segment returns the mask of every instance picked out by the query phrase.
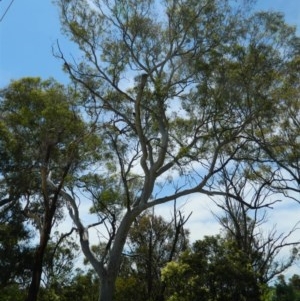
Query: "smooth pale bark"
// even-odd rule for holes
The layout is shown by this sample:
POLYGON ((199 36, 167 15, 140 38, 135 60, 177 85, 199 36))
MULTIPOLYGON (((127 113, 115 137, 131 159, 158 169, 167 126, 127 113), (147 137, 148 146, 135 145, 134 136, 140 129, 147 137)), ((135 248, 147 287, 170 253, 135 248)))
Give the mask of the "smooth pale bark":
POLYGON ((105 273, 100 277, 100 294, 99 301, 112 301, 115 288, 115 282, 118 275, 119 270, 121 262, 122 253, 130 227, 134 219, 140 214, 140 210, 138 208, 127 212, 123 218, 115 237, 114 243, 110 252, 109 258, 109 262, 106 269, 105 273))
POLYGON ((115 285, 114 284, 114 280, 110 279, 107 277, 106 277, 101 281, 101 285, 100 292, 99 301, 112 301, 113 299, 114 289, 115 285))
POLYGON ((89 241, 88 230, 81 222, 78 209, 75 201, 70 194, 62 190, 58 190, 59 188, 48 177, 48 184, 50 188, 60 192, 59 193, 65 200, 67 202, 70 216, 78 229, 82 251, 92 265, 100 279, 100 292, 99 301, 112 301, 115 287, 115 281, 118 275, 120 266, 122 253, 130 227, 135 217, 136 217, 145 209, 142 205, 126 212, 118 229, 115 236, 113 245, 109 253, 109 260, 106 266, 103 261, 97 259, 89 247, 89 241))

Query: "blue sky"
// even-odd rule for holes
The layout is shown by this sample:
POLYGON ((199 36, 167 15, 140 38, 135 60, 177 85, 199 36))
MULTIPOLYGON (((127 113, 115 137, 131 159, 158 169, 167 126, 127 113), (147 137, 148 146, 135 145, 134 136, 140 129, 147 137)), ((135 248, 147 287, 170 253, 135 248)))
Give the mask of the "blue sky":
MULTIPOLYGON (((25 76, 39 76, 45 79, 49 77, 53 77, 59 81, 64 83, 68 82, 68 77, 63 73, 60 61, 52 56, 52 47, 58 39, 63 49, 68 53, 73 52, 75 47, 61 34, 60 27, 58 9, 50 0, 13 0, 12 5, 3 19, 0 23, 0 88, 8 84, 13 79, 18 79, 25 76)), ((294 25, 300 24, 300 0, 258 0, 258 7, 262 9, 269 9, 281 11, 285 14, 288 22, 294 25)), ((12 0, 0 0, 0 20, 3 15, 10 4, 12 0)))
MULTIPOLYGON (((61 66, 61 61, 53 57, 52 52, 52 47, 58 39, 67 52, 71 47, 71 44, 65 37, 61 35, 60 28, 58 9, 50 0, 14 0, 9 10, 0 24, 0 87, 9 83, 11 79, 17 79, 26 76, 39 76, 43 78, 53 77, 62 82, 69 80, 63 72, 61 66)), ((0 5, 0 11, 1 17, 12 0, 1 0, 0 5)))

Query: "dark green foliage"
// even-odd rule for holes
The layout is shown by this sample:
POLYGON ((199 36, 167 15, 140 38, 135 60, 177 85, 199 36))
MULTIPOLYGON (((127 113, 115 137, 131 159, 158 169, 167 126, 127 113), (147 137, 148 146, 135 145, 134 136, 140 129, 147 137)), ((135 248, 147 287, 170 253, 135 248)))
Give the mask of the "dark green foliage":
POLYGON ((211 236, 195 242, 192 247, 191 251, 182 254, 178 262, 172 262, 165 267, 162 274, 167 286, 167 300, 201 300, 206 301, 210 300, 221 301, 231 300, 242 301, 246 300, 251 301, 258 301, 260 287, 257 281, 257 276, 248 259, 248 256, 237 247, 233 241, 227 240, 219 236, 211 236))
POLYGON ((24 78, 13 82, 7 87, 1 90, 0 109, 0 201, 0 209, 5 211, 6 207, 13 206, 14 210, 10 210, 12 222, 16 217, 20 223, 21 230, 29 226, 33 227, 32 231, 35 242, 32 246, 33 252, 30 262, 30 267, 24 268, 24 275, 29 274, 32 278, 29 290, 29 301, 35 301, 41 278, 43 259, 51 233, 52 227, 63 218, 63 202, 58 193, 49 190, 47 182, 50 176, 61 187, 73 183, 76 173, 82 170, 93 156, 94 147, 100 141, 90 134, 89 127, 82 119, 78 106, 79 95, 73 88, 66 88, 52 79, 43 81, 39 78, 24 78))
POLYGON ((99 292, 99 280, 95 277, 93 273, 89 272, 87 273, 78 273, 72 280, 71 284, 65 288, 63 292, 63 296, 62 300, 67 301, 96 301, 98 300, 99 292))
POLYGON ((282 275, 279 276, 277 282, 276 281, 275 286, 274 295, 272 301, 300 301, 299 275, 294 274, 289 280, 287 284, 284 276, 282 275))
POLYGON ((25 219, 21 211, 18 202, 1 207, 0 215, 0 290, 8 289, 11 287, 15 287, 24 288, 28 284, 32 267, 33 249, 30 244, 30 240, 31 236, 28 228, 26 228, 25 219))
POLYGON ((87 272, 85 273, 77 269, 75 277, 69 276, 67 283, 63 282, 63 279, 59 279, 58 285, 52 285, 46 288, 45 287, 41 287, 38 300, 41 301, 97 301, 99 293, 99 285, 98 280, 94 277, 93 273, 87 272))
POLYGON ((0 301, 24 301, 24 300, 26 297, 27 292, 23 289, 20 289, 20 286, 17 284, 13 284, 8 286, 0 289, 0 301))

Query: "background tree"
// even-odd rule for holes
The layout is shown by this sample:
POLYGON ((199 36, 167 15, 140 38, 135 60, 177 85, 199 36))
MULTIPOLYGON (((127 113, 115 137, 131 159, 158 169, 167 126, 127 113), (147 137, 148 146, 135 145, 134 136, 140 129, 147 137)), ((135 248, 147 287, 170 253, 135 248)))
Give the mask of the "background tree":
POLYGON ((182 255, 179 261, 167 264, 163 271, 163 278, 166 283, 169 300, 263 300, 269 293, 269 282, 282 273, 297 259, 299 241, 292 241, 290 237, 297 229, 297 224, 288 234, 278 233, 274 227, 266 234, 264 227, 267 221, 266 208, 277 202, 273 197, 274 193, 271 186, 273 180, 272 176, 268 181, 261 177, 258 171, 251 173, 244 168, 240 169, 240 163, 227 165, 220 175, 220 187, 226 191, 227 195, 221 200, 213 199, 223 211, 217 218, 222 228, 220 236, 207 237, 194 243, 191 251, 182 255), (280 253, 287 248, 291 248, 290 255, 285 255, 281 260, 280 253))
POLYGON ((257 300, 257 294, 253 290, 255 287, 255 274, 247 260, 246 254, 242 252, 235 246, 233 242, 225 239, 220 236, 211 236, 195 242, 192 247, 191 251, 183 254, 178 262, 171 262, 162 270, 162 275, 167 287, 167 296, 166 300, 236 300, 257 300))
POLYGON ((62 292, 64 288, 68 286, 71 282, 74 275, 75 269, 74 267, 79 255, 79 246, 75 243, 73 238, 69 236, 61 235, 57 232, 53 234, 53 238, 49 241, 43 262, 43 266, 42 283, 43 291, 50 292, 58 297, 62 292))
POLYGON ((63 294, 63 298, 67 301, 67 300, 72 301, 70 300, 79 301, 96 301, 98 300, 99 290, 99 281, 97 277, 95 277, 95 273, 88 271, 87 273, 81 272, 82 273, 77 273, 72 279, 71 283, 64 289, 63 294))
MULTIPOLYGON (((166 287, 166 300, 172 300, 176 301, 185 300, 185 301, 192 300, 232 300, 251 301, 264 300, 269 288, 267 284, 261 281, 261 276, 255 265, 253 258, 249 258, 249 254, 240 249, 234 240, 219 235, 207 237, 194 243, 190 251, 182 254, 179 260, 168 263, 162 270, 162 279, 165 283, 166 287)), ((264 261, 263 254, 261 260, 264 261)), ((256 262, 258 260, 256 255, 256 262)))
POLYGON ((284 276, 282 275, 278 276, 278 279, 275 285, 275 293, 273 297, 272 301, 277 301, 281 300, 283 301, 287 300, 296 301, 300 300, 299 290, 299 286, 297 285, 297 281, 300 277, 297 275, 293 275, 293 277, 289 280, 288 284, 286 281, 284 276))
MULTIPOLYGON (((251 135, 246 135, 247 130, 252 132, 258 122, 272 129, 272 118, 277 109, 279 99, 276 93, 278 87, 285 79, 284 66, 295 57, 295 32, 285 24, 281 16, 275 13, 259 13, 251 16, 229 1, 150 1, 146 0, 118 1, 60 1, 63 30, 79 47, 84 56, 79 62, 70 60, 58 49, 58 55, 64 62, 65 69, 76 84, 86 92, 85 106, 87 114, 95 123, 95 128, 110 150, 105 155, 105 160, 99 163, 101 170, 81 179, 88 191, 99 219, 107 229, 105 251, 99 260, 89 247, 88 228, 81 221, 76 201, 71 192, 60 191, 60 196, 64 197, 71 206, 70 213, 78 229, 83 252, 99 276, 101 283, 101 300, 111 301, 113 297, 114 285, 120 267, 123 248, 130 228, 136 218, 146 209, 193 193, 222 194, 213 177, 240 152, 247 158, 247 148, 251 135)), ((57 186, 49 181, 49 185, 55 193, 57 186)))
POLYGON ((63 216, 63 201, 58 192, 64 186, 71 182, 72 176, 85 165, 90 155, 87 147, 93 144, 88 142, 89 134, 88 126, 82 121, 77 105, 78 95, 74 90, 66 88, 51 79, 44 81, 38 78, 26 78, 13 82, 1 91, 0 116, 0 155, 2 159, 0 164, 2 201, 1 205, 9 205, 21 209, 22 216, 36 229, 34 233, 39 235, 37 244, 30 268, 31 272, 31 281, 27 300, 32 301, 36 300, 42 274, 43 260, 50 237, 52 228, 63 216), (56 193, 52 193, 47 186, 47 181, 50 171, 59 188, 56 193))
POLYGON ((116 292, 115 300, 124 300, 132 298, 132 292, 135 292, 135 296, 136 300, 164 300, 164 285, 161 281, 161 270, 167 262, 178 258, 179 254, 188 247, 188 231, 183 228, 189 217, 185 218, 180 211, 174 211, 174 217, 171 221, 167 221, 160 216, 156 216, 152 213, 143 214, 135 220, 132 228, 130 229, 119 275, 117 279, 116 292))
POLYGON ((229 193, 221 200, 214 200, 224 213, 219 216, 216 216, 223 229, 223 234, 228 240, 232 240, 236 245, 238 249, 247 254, 249 262, 253 268, 256 274, 257 280, 260 286, 265 285, 292 265, 297 258, 299 242, 297 239, 292 240, 292 236, 299 228, 297 222, 288 233, 278 233, 274 224, 271 229, 265 229, 268 219, 268 209, 273 208, 280 199, 281 195, 278 191, 273 189, 273 184, 277 179, 276 173, 268 173, 269 178, 266 178, 267 173, 263 173, 262 169, 248 168, 240 168, 245 163, 237 163, 227 167, 222 172, 221 181, 223 188, 229 193), (291 247, 291 256, 285 256, 285 260, 279 260, 280 253, 291 247), (235 199, 230 196, 235 194, 235 199), (240 202, 235 201, 240 198, 240 202))

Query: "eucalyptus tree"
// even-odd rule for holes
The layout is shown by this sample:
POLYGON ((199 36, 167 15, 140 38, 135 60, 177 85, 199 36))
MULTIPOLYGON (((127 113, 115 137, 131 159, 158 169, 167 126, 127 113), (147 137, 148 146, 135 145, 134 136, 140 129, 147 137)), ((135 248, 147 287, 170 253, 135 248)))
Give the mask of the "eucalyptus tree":
MULTIPOLYGON (((76 84, 85 94, 86 118, 90 117, 97 132, 109 150, 103 150, 97 169, 81 178, 81 186, 93 202, 92 212, 97 214, 106 231, 103 242, 106 246, 100 258, 96 257, 89 246, 88 227, 81 220, 75 197, 69 191, 61 190, 60 195, 68 201, 70 214, 78 229, 83 252, 98 274, 101 284, 100 300, 112 301, 115 281, 120 267, 122 251, 130 228, 134 226, 134 221, 145 209, 196 193, 209 194, 227 194, 219 190, 214 180, 220 170, 225 166, 240 152, 239 158, 248 156, 247 144, 258 123, 269 128, 273 126, 272 118, 278 107, 278 98, 275 92, 284 79, 283 69, 288 57, 294 57, 294 33, 277 13, 265 13, 249 14, 248 0, 243 7, 232 1, 164 0, 96 1, 58 0, 63 30, 78 46, 82 54, 81 58, 69 58, 58 45, 57 54, 63 61, 65 70, 76 84)), ((57 187, 49 178, 48 184, 55 192, 57 187)))
POLYGON ((14 206, 19 208, 27 227, 35 229, 34 233, 37 240, 32 261, 27 269, 31 272, 31 280, 27 300, 36 300, 40 285, 43 265, 43 261, 47 246, 51 236, 51 229, 63 218, 63 208, 62 199, 59 194, 59 190, 73 181, 73 176, 87 165, 87 160, 90 156, 89 147, 92 145, 88 126, 81 118, 77 105, 78 95, 75 90, 66 88, 51 79, 44 81, 38 78, 26 78, 13 82, 7 87, 1 90, 0 111, 0 151, 1 161, 0 166, 2 202, 1 210, 5 210, 9 206, 14 206), (59 188, 54 194, 47 188, 47 181, 50 171, 55 182, 59 188))

